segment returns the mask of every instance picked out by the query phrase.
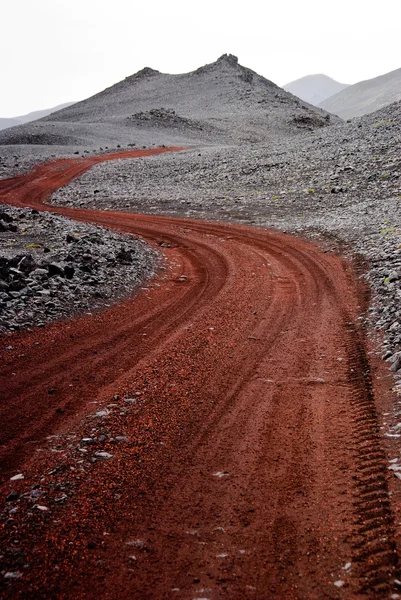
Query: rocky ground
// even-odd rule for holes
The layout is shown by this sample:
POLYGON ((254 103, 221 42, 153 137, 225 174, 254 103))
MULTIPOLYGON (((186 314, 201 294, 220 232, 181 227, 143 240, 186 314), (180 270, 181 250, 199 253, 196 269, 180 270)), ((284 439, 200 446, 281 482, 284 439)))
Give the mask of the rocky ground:
POLYGON ((234 221, 268 227, 311 237, 331 239, 335 248, 338 244, 350 254, 363 256, 370 265, 367 277, 374 292, 374 299, 369 318, 385 335, 385 355, 398 362, 401 340, 400 282, 401 278, 401 232, 400 213, 401 191, 401 164, 399 152, 401 137, 401 104, 397 103, 368 116, 291 139, 287 138, 267 144, 232 146, 207 146, 178 154, 163 155, 156 160, 147 158, 99 164, 78 180, 57 192, 53 199, 55 204, 171 215, 234 221))
POLYGON ((73 221, 50 213, 40 213, 34 210, 16 208, 3 205, 0 212, 0 332, 4 333, 43 325, 48 322, 105 305, 133 291, 145 280, 154 274, 159 260, 158 254, 138 238, 113 232, 107 229, 73 221))

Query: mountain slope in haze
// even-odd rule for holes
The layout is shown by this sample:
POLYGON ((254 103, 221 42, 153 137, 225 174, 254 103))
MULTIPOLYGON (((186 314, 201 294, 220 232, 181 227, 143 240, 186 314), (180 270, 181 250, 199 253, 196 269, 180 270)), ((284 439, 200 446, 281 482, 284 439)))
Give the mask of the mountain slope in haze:
POLYGON ((90 98, 51 115, 37 122, 0 134, 0 144, 51 144, 68 145, 176 143, 185 143, 199 141, 230 143, 263 141, 275 136, 294 135, 305 130, 324 126, 336 119, 325 112, 305 103, 258 74, 238 64, 237 58, 231 55, 224 55, 216 61, 187 74, 171 75, 146 68, 90 98))
POLYGON ((22 124, 22 120, 21 122, 18 117, 14 118, 0 118, 0 130, 6 129, 12 127, 22 124))
POLYGON ((312 105, 317 106, 329 97, 347 88, 348 84, 341 83, 323 74, 317 74, 313 75, 309 75, 293 81, 283 86, 282 88, 312 105))
POLYGON ((347 119, 371 113, 391 103, 401 100, 401 68, 384 75, 355 84, 325 100, 319 106, 325 110, 339 116, 344 119, 347 119))
POLYGON ((24 115, 11 118, 0 118, 0 130, 1 130, 33 121, 44 117, 50 114, 74 104, 74 102, 67 102, 69 103, 64 103, 51 108, 32 112, 24 115))

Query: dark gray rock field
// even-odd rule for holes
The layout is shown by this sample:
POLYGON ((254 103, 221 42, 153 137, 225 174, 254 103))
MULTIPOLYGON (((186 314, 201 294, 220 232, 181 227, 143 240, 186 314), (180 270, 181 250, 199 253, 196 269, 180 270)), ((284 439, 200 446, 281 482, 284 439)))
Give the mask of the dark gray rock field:
POLYGON ((47 322, 99 307, 103 307, 137 289, 142 282, 154 274, 159 260, 157 253, 146 244, 133 236, 120 234, 98 227, 76 222, 50 213, 42 213, 28 209, 17 209, 3 204, 0 208, 0 332, 4 333, 43 325, 47 322))

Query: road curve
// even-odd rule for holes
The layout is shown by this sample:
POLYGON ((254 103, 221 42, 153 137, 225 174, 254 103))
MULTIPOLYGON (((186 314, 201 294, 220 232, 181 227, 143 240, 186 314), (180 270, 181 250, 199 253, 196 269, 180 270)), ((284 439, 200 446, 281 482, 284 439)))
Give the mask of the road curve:
POLYGON ((357 326, 361 295, 350 270, 341 260, 302 240, 286 235, 238 225, 141 215, 45 206, 52 192, 103 159, 142 155, 138 151, 88 159, 62 160, 40 166, 30 174, 0 182, 0 201, 45 210, 137 234, 164 249, 167 270, 137 296, 105 311, 12 337, 14 350, 3 356, 0 385, 4 393, 0 409, 1 423, 0 452, 3 496, 20 484, 21 493, 36 483, 46 489, 49 512, 33 511, 30 521, 17 514, 4 528, 3 543, 22 545, 29 568, 4 586, 4 597, 55 598, 205 598, 300 599, 390 597, 397 567, 393 517, 387 487, 385 456, 381 445, 363 337, 357 326), (81 454, 76 442, 49 451, 43 440, 57 434, 63 440, 95 431, 127 436, 128 443, 116 444, 112 439, 81 454), (105 415, 93 417, 93 401, 112 403, 105 415), (112 460, 92 462, 88 458, 101 449, 113 454, 112 460), (27 473, 25 480, 11 485, 7 479, 16 472, 27 473), (67 502, 57 503, 56 494, 65 489, 67 502))

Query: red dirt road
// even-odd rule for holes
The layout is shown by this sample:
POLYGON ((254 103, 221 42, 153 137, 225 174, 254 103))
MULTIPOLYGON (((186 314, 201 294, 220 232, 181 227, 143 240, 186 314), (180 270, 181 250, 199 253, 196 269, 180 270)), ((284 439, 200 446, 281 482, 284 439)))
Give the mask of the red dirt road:
POLYGON ((47 210, 141 235, 153 243, 166 242, 167 270, 136 297, 106 311, 0 340, 15 347, 2 357, 1 452, 4 497, 13 489, 21 494, 17 512, 4 524, 3 539, 8 572, 21 573, 21 578, 4 580, 3 597, 34 598, 181 599, 301 599, 391 597, 397 561, 393 519, 387 488, 385 455, 381 445, 363 336, 356 325, 361 295, 350 269, 341 260, 298 238, 242 226, 141 215, 45 207, 51 192, 103 158, 58 162, 40 167, 31 174, 0 183, 1 201, 47 210), (98 450, 113 454, 109 460, 92 461, 98 450), (34 487, 44 494, 33 500, 24 495, 34 487), (94 444, 81 445, 81 437, 97 436, 94 444), (26 475, 23 481, 7 481, 15 472, 26 475))

